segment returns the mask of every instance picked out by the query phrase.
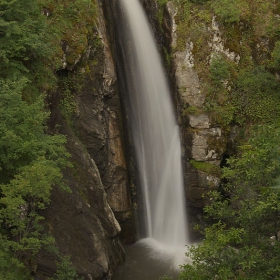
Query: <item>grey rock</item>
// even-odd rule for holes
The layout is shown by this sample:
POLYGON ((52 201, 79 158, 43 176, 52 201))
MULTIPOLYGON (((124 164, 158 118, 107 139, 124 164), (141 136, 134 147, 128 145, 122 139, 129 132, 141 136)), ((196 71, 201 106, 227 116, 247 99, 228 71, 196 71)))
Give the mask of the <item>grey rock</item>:
POLYGON ((189 115, 189 122, 190 126, 194 128, 205 129, 210 127, 210 122, 209 117, 205 114, 202 114, 198 115, 189 115))

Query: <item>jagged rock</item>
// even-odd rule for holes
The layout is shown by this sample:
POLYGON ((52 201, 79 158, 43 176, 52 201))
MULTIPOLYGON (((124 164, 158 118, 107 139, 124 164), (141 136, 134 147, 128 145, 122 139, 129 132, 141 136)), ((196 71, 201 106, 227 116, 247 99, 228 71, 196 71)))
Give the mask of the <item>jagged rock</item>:
POLYGON ((170 21, 171 39, 171 46, 174 47, 176 46, 177 42, 177 32, 176 34, 177 25, 175 19, 176 16, 178 12, 178 10, 170 0, 166 5, 168 13, 170 19, 169 23, 170 21))
MULTIPOLYGON (((67 135, 67 148, 72 157, 71 160, 73 167, 64 172, 64 177, 67 185, 71 190, 71 194, 56 188, 52 193, 51 198, 51 203, 48 208, 41 213, 45 218, 44 223, 46 228, 55 239, 55 241, 61 255, 70 256, 74 266, 79 274, 83 275, 86 279, 90 279, 89 275, 94 279, 110 279, 107 276, 112 274, 113 270, 124 260, 124 252, 119 240, 120 227, 107 201, 107 196, 104 189, 97 166, 94 161, 85 150, 83 146, 70 129, 62 120, 58 112, 53 112, 52 118, 56 118, 56 122, 61 124, 60 132, 67 135)), ((50 272, 55 270, 56 262, 56 257, 45 252, 40 254, 37 259, 37 275, 48 275, 46 271, 50 272)))
POLYGON ((210 122, 209 117, 205 114, 201 114, 199 115, 189 115, 189 123, 192 128, 206 129, 210 127, 210 122))
POLYGON ((115 114, 112 110, 109 115, 109 161, 108 159, 109 165, 109 171, 115 180, 111 180, 111 184, 107 190, 108 200, 114 212, 125 212, 129 208, 129 204, 127 192, 126 167, 124 156, 122 148, 122 144, 119 126, 115 114))
POLYGON ((205 98, 200 89, 200 85, 198 76, 192 66, 192 62, 190 59, 190 54, 191 50, 189 49, 183 52, 176 52, 174 55, 174 61, 176 72, 175 72, 177 84, 179 91, 179 95, 182 102, 191 106, 202 107, 204 102, 205 98))
MULTIPOLYGON (((192 168, 188 163, 189 159, 204 162, 214 162, 218 166, 227 147, 227 134, 223 132, 221 128, 213 123, 210 117, 203 109, 207 93, 202 90, 202 84, 196 71, 196 64, 195 57, 193 53, 194 49, 194 43, 188 38, 185 43, 185 49, 174 53, 173 60, 176 83, 178 90, 179 107, 184 108, 191 107, 198 111, 195 114, 187 113, 186 120, 181 122, 181 128, 183 136, 183 144, 186 158, 187 166, 185 173, 186 181, 186 194, 191 206, 200 208, 204 206, 206 202, 203 197, 210 189, 219 187, 220 179, 192 168)), ((238 62, 238 56, 224 48, 223 40, 220 35, 221 33, 214 16, 212 23, 211 30, 209 30, 209 41, 208 43, 213 54, 219 52, 229 56, 233 60, 238 62)), ((171 27, 169 29, 172 34, 170 36, 172 40, 171 44, 174 49, 176 48, 177 38, 176 30, 177 26, 176 19, 177 10, 170 2, 167 6, 167 10, 170 20, 171 27)), ((208 57, 205 63, 211 59, 208 57)))
POLYGON ((222 34, 222 32, 220 31, 218 22, 216 20, 216 16, 213 16, 212 19, 212 24, 210 32, 212 32, 212 40, 209 40, 208 44, 211 49, 211 59, 215 54, 220 53, 224 54, 228 59, 237 63, 240 61, 240 55, 230 51, 228 48, 225 48, 224 43, 224 42, 221 36, 222 34))
POLYGON ((189 168, 188 166, 189 172, 187 176, 188 180, 188 184, 191 186, 187 189, 187 195, 189 203, 189 206, 192 206, 196 208, 201 208, 205 206, 208 202, 208 201, 204 195, 206 195, 209 191, 210 190, 217 189, 220 183, 220 179, 212 175, 207 174, 201 171, 193 169, 190 165, 189 168))
MULTIPOLYGON (((66 122, 59 110, 59 94, 55 93, 50 97, 51 111, 50 130, 56 131, 67 136, 67 149, 71 155, 71 160, 73 167, 64 171, 64 178, 72 193, 66 193, 59 189, 54 189, 51 198, 51 203, 47 209, 43 211, 45 229, 53 235, 60 255, 69 255, 74 266, 79 274, 86 279, 104 280, 112 278, 113 272, 124 260, 124 253, 120 240, 120 233, 124 240, 133 240, 135 235, 133 230, 129 231, 129 238, 125 228, 133 228, 133 223, 127 185, 127 173, 123 147, 120 101, 116 89, 116 78, 113 61, 107 41, 104 21, 101 9, 99 13, 98 35, 101 40, 101 44, 87 46, 87 50, 80 59, 84 65, 80 67, 77 63, 65 66, 62 75, 78 74, 80 88, 78 93, 73 93, 76 108, 71 120, 66 122), (123 229, 121 234, 121 228, 116 216, 122 224, 123 229)), ((43 250, 38 256, 36 274, 38 279, 45 279, 55 272, 57 257, 43 250)), ((64 50, 67 54, 67 43, 64 50)))
POLYGON ((207 144, 207 139, 203 136, 196 134, 193 135, 192 148, 192 158, 198 161, 202 161, 206 160, 207 152, 206 154, 207 144))

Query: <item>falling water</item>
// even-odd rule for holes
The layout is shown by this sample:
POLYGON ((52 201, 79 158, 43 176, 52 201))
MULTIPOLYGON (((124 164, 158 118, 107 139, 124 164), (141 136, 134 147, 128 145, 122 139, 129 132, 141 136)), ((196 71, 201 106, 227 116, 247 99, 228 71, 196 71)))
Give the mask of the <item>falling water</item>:
POLYGON ((154 249, 155 256, 172 258, 176 265, 184 263, 185 245, 189 242, 187 224, 186 209, 184 197, 179 128, 176 121, 169 89, 161 62, 154 40, 153 36, 143 9, 138 0, 121 0, 121 7, 124 12, 127 31, 132 39, 121 44, 129 44, 124 48, 129 51, 125 54, 126 74, 129 79, 127 87, 129 94, 133 139, 136 151, 137 165, 139 171, 144 205, 144 214, 146 233, 146 238, 141 241, 154 249))

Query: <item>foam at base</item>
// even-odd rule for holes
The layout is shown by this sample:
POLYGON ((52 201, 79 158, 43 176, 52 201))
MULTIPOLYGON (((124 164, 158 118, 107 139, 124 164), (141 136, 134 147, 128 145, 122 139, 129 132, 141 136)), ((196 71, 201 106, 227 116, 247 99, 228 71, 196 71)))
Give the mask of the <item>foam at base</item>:
POLYGON ((152 238, 145 238, 138 241, 136 242, 140 244, 141 244, 150 249, 149 257, 160 261, 165 263, 170 266, 170 269, 179 270, 180 270, 180 265, 183 265, 187 263, 191 263, 191 259, 186 256, 185 253, 186 253, 188 249, 187 247, 171 246, 161 243, 152 238))

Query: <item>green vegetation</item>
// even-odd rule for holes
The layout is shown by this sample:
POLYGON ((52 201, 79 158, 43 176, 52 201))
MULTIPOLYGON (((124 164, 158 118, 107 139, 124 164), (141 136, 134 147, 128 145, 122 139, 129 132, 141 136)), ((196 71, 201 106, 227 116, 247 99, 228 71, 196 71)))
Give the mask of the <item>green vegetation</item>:
POLYGON ((263 67, 256 67, 248 71, 249 70, 241 70, 235 84, 235 87, 231 94, 232 104, 236 107, 235 121, 240 124, 244 124, 245 122, 260 123, 273 123, 280 112, 280 98, 279 94, 280 86, 279 82, 275 76, 270 73, 263 67))
POLYGON ((220 177, 221 173, 220 167, 217 166, 211 163, 195 161, 196 160, 191 160, 190 163, 195 169, 199 170, 208 174, 210 174, 217 177, 220 177))
POLYGON ((78 276, 75 270, 72 265, 72 263, 69 256, 65 256, 67 257, 61 258, 63 259, 59 262, 56 274, 55 273, 55 278, 51 278, 50 280, 82 280, 85 278, 78 278, 78 276))
POLYGON ((217 1, 212 1, 211 5, 213 8, 216 15, 218 15, 221 20, 226 23, 233 23, 238 22, 242 19, 247 19, 250 14, 249 7, 249 6, 246 0, 238 0, 234 1, 228 0, 215 0, 217 1))
POLYGON ((157 0, 157 1, 160 6, 161 7, 165 5, 167 5, 165 4, 169 1, 167 0, 157 0))
MULTIPOLYGON (((0 272, 2 279, 8 280, 21 279, 32 279, 26 266, 34 261, 39 250, 54 248, 54 239, 43 229, 42 224, 43 217, 38 214, 38 210, 45 209, 50 202, 50 193, 53 188, 59 187, 66 191, 70 191, 62 179, 62 169, 70 165, 68 161, 69 156, 64 146, 66 140, 64 136, 51 133, 48 129, 47 124, 49 113, 46 106, 46 98, 59 84, 55 72, 61 67, 63 55, 62 44, 65 48, 67 64, 72 67, 78 58, 85 53, 89 42, 95 40, 91 29, 96 16, 95 2, 88 0, 71 1, 35 0, 26 1, 22 0, 0 0, 0 123, 0 221, 1 225, 0 236, 0 272)), ((69 88, 69 84, 67 80, 63 82, 63 101, 61 107, 67 119, 74 109, 73 95, 69 88)), ((56 279, 77 279, 77 275, 71 266, 70 259, 63 259, 56 275, 56 279)))
POLYGON ((212 58, 209 69, 210 75, 209 75, 211 80, 213 84, 216 88, 221 88, 223 84, 223 82, 228 80, 230 78, 230 74, 229 67, 226 60, 222 57, 218 55, 217 55, 212 58))
POLYGON ((186 107, 183 112, 183 115, 186 116, 190 114, 195 115, 199 115, 202 111, 202 110, 194 106, 186 106, 186 107))
POLYGON ((69 77, 62 77, 60 80, 61 98, 59 103, 59 107, 60 111, 64 117, 68 125, 71 125, 71 118, 74 114, 76 111, 76 106, 75 97, 73 93, 73 87, 74 89, 73 80, 69 77))
POLYGON ((229 181, 224 187, 225 196, 216 190, 209 193, 211 204, 205 207, 205 213, 213 224, 202 230, 205 236, 203 241, 196 245, 190 246, 187 255, 193 259, 193 263, 185 265, 179 279, 185 280, 190 279, 258 279, 262 280, 269 279, 278 279, 280 275, 279 264, 280 258, 279 225, 280 187, 272 188, 280 173, 279 126, 260 125, 254 129, 249 140, 240 147, 240 155, 229 160, 230 167, 224 168, 223 176, 229 181))

